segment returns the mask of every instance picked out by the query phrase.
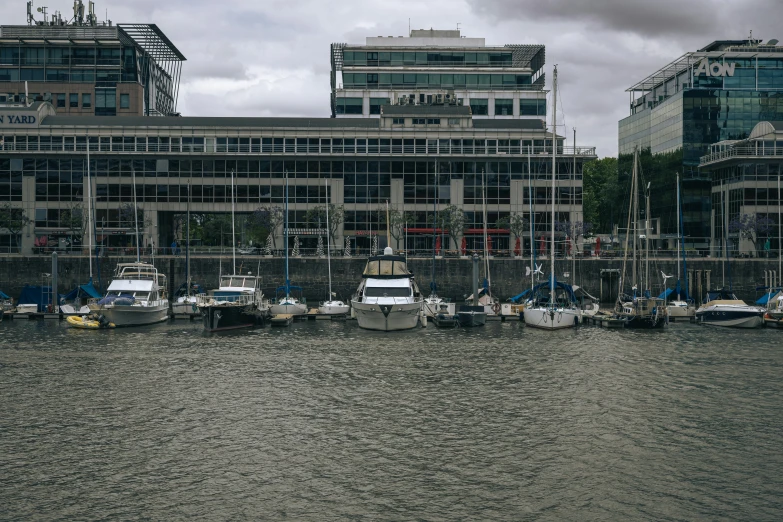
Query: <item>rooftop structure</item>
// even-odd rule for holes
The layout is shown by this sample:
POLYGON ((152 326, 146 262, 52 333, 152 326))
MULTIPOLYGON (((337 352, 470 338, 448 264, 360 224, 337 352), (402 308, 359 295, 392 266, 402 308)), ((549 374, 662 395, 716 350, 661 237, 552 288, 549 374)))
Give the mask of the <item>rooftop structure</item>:
POLYGON ((98 22, 92 1, 85 16, 83 1, 75 0, 73 19, 65 20, 58 11, 49 18, 45 8, 37 8, 44 15, 37 21, 32 14, 32 2, 28 2, 27 25, 0 25, 0 103, 50 101, 61 113, 98 115, 140 115, 151 116, 175 114, 182 63, 186 58, 155 24, 113 24, 110 20, 98 22))
POLYGON ((487 46, 484 38, 466 38, 457 30, 420 29, 411 31, 408 37, 367 37, 364 45, 339 43, 332 44, 332 117, 378 117, 381 105, 411 104, 456 103, 470 105, 475 118, 543 118, 546 113, 543 66, 545 62, 545 48, 541 45, 521 45, 487 46))

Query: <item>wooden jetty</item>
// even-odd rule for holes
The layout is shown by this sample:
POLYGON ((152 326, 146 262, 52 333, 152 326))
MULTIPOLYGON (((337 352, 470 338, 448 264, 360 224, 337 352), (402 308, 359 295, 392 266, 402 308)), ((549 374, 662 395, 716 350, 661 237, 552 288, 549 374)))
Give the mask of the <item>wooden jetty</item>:
POLYGON ((271 317, 270 322, 271 326, 283 327, 291 325, 294 319, 294 314, 278 314, 271 317))

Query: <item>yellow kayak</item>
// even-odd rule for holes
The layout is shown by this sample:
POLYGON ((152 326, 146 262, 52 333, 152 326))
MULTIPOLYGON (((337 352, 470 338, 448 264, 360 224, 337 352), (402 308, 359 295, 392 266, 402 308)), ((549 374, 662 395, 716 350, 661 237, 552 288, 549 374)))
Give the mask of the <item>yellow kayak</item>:
POLYGON ((66 319, 70 326, 83 329, 92 329, 113 328, 115 327, 114 323, 102 323, 91 315, 87 316, 68 316, 66 319))

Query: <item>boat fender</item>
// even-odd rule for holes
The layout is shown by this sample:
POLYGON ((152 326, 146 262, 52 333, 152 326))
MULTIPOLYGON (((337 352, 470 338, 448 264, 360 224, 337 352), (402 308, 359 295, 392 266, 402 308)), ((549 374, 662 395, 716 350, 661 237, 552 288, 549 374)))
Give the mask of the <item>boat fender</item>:
POLYGON ((499 312, 501 308, 499 303, 494 303, 492 306, 492 308, 493 312, 497 315, 499 312))

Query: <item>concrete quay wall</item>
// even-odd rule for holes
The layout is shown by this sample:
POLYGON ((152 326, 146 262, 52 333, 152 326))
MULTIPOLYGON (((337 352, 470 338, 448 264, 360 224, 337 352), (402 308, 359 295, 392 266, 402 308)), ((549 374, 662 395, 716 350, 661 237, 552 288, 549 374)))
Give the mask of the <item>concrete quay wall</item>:
MULTIPOLYGON (((728 287, 730 274, 735 292, 745 300, 757 299, 761 292, 757 287, 773 283, 773 271, 777 272, 778 259, 734 259, 724 271, 724 264, 718 259, 700 258, 687 261, 692 296, 703 296, 708 284, 713 288, 722 286, 722 280, 728 287)), ((0 255, 0 290, 17 299, 24 284, 41 285, 52 268, 51 256, 30 256, 0 255)), ((576 262, 575 282, 603 301, 610 302, 616 297, 619 273, 622 269, 622 258, 609 259, 584 259, 576 262)), ((326 298, 328 285, 327 263, 325 258, 304 257, 289 259, 291 283, 303 287, 305 296, 312 305, 326 298)), ((471 293, 472 261, 468 258, 438 258, 434 264, 439 295, 458 300, 471 293)), ((496 258, 489 261, 493 293, 504 300, 530 287, 530 277, 525 275, 529 260, 496 258)), ((283 283, 284 259, 259 256, 237 256, 237 267, 243 272, 261 275, 265 294, 273 297, 275 288, 283 283)), ((348 300, 358 286, 366 258, 332 258, 332 287, 340 299, 348 300)), ((231 257, 196 256, 191 259, 192 279, 208 289, 217 287, 219 273, 230 273, 231 257)), ((61 255, 58 260, 58 291, 62 293, 89 279, 89 263, 87 256, 61 255)), ((185 279, 185 256, 160 256, 155 259, 156 266, 169 277, 172 287, 177 288, 185 279)), ((423 293, 429 294, 432 265, 432 258, 410 258, 409 264, 423 293)), ((676 259, 658 259, 650 261, 651 278, 655 292, 662 290, 661 270, 668 275, 677 273, 676 259)), ((135 261, 135 257, 105 257, 100 260, 100 278, 105 290, 117 263, 135 261)), ((557 271, 561 280, 573 280, 571 260, 558 260, 557 271)), ((548 274, 548 262, 543 259, 543 273, 548 274)), ((780 284, 780 274, 774 273, 775 280, 780 284)))

